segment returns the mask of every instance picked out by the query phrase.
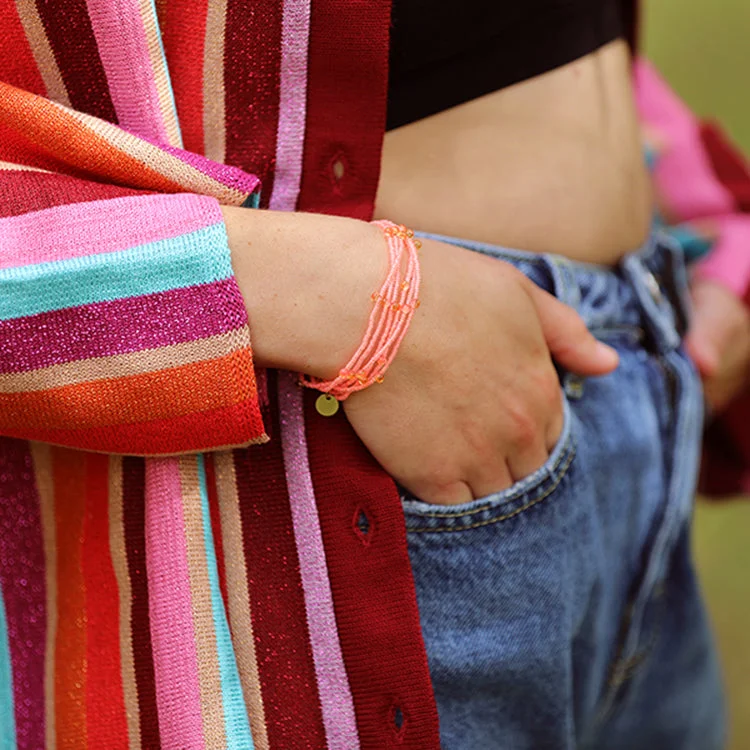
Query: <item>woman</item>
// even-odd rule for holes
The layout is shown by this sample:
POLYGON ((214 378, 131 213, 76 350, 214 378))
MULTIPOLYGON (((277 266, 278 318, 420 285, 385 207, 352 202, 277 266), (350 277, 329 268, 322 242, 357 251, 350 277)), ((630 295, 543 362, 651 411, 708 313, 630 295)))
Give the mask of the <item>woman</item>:
POLYGON ((685 279, 680 255, 649 233, 651 199, 633 101, 625 19, 615 3, 463 8, 395 5, 385 134, 389 3, 219 2, 159 5, 159 18, 137 4, 5 2, 3 38, 12 39, 2 67, 3 276, 3 478, 4 724, 19 746, 357 748, 721 747, 723 732, 716 663, 690 564, 687 538, 700 429, 700 388, 683 351, 685 279), (315 384, 335 377, 357 347, 388 266, 382 228, 362 221, 373 215, 427 232, 420 255, 422 302, 382 383, 354 393, 340 409, 298 388, 298 372, 315 384), (251 211, 258 183, 261 178, 264 211, 251 211), (253 378, 252 365, 275 370, 253 378))

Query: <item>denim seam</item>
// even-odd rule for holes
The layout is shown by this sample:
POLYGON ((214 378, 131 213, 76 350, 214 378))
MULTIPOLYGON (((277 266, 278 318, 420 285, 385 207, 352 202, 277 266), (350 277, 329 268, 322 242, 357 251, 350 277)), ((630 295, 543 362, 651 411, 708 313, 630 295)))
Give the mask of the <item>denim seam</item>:
MULTIPOLYGON (((481 527, 501 522, 507 520, 516 516, 542 501, 551 495, 563 480, 576 454, 575 446, 573 446, 562 469, 552 485, 540 495, 526 504, 509 513, 483 521, 464 526, 447 526, 433 527, 407 528, 407 532, 411 533, 448 532, 459 532, 481 527)), ((462 516, 455 516, 456 519, 462 516)))

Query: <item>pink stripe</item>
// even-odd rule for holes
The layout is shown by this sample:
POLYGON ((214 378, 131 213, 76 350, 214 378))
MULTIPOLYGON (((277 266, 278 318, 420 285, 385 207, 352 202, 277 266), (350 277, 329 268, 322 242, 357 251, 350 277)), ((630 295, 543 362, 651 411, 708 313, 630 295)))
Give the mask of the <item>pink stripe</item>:
POLYGON ((138 0, 87 0, 87 5, 99 53, 107 78, 108 86, 120 126, 167 144, 169 138, 164 122, 138 0))
POLYGON ((253 193, 260 188, 260 181, 258 177, 233 166, 213 161, 201 155, 181 149, 164 146, 160 146, 163 151, 171 155, 200 172, 223 185, 228 186, 243 193, 253 193))
POLYGON ((233 330, 241 330, 247 323, 244 302, 234 278, 213 283, 142 296, 98 303, 39 314, 0 322, 0 373, 22 372, 87 358, 112 356, 206 338, 233 330))
POLYGON ((303 410, 303 395, 295 374, 280 372, 278 384, 282 447, 296 544, 304 593, 309 632, 325 730, 329 750, 357 750, 359 744, 352 696, 344 664, 334 612, 332 595, 308 459, 303 410))
POLYGON ((277 133, 276 162, 273 190, 269 204, 270 208, 276 210, 295 210, 301 181, 306 115, 308 45, 310 28, 310 0, 285 0, 283 5, 279 113, 277 133))
POLYGON ((217 202, 213 199, 201 196, 185 194, 162 195, 162 194, 129 196, 58 206, 3 219, 0 235, 0 269, 37 264, 117 251, 178 236, 222 222, 223 218, 217 202))
POLYGON ((190 750, 204 750, 197 658, 191 600, 179 464, 177 458, 152 459, 146 463, 145 525, 150 624, 153 652, 157 707, 163 747, 190 750))

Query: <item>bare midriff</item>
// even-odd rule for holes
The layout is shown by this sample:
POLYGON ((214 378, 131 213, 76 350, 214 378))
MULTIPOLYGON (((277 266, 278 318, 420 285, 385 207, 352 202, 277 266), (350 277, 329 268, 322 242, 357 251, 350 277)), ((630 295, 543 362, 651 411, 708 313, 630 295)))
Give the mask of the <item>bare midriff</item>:
POLYGON ((551 252, 586 262, 611 265, 643 243, 649 231, 652 200, 649 178, 643 162, 640 132, 633 98, 628 47, 623 41, 616 41, 579 60, 535 78, 466 103, 385 134, 381 178, 376 201, 376 217, 390 219, 424 231, 485 242, 535 252, 551 252))

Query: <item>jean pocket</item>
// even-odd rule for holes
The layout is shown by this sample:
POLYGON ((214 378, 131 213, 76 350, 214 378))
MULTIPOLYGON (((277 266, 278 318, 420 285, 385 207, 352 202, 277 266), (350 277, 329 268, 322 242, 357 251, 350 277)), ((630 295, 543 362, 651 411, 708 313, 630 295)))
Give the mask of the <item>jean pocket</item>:
POLYGON ((406 491, 402 491, 402 499, 408 532, 452 532, 465 531, 505 521, 515 517, 532 507, 552 497, 564 482, 573 465, 576 452, 575 432, 574 428, 575 418, 567 398, 563 395, 563 429, 555 447, 543 465, 531 474, 506 489, 461 505, 438 505, 424 502, 406 491))

